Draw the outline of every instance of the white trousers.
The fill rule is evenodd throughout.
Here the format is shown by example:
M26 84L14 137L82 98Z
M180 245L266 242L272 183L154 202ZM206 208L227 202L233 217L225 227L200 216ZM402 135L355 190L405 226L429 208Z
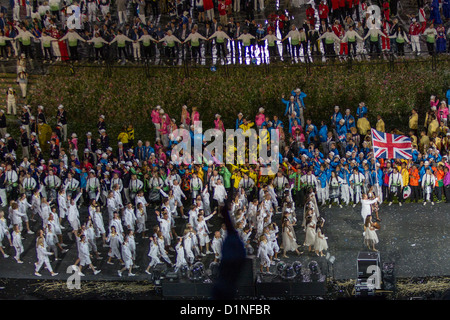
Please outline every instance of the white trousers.
M38 273L44 263L46 267L50 272L54 272L53 271L52 267L48 258L42 260L40 259L38 260L37 265L35 271Z
M141 59L141 55L140 44L139 42L134 42L132 43L133 53L135 60L139 60Z
M97 7L95 3L93 1L92 3L88 3L88 20L91 21L95 21L96 19L96 15Z
M348 205L350 201L350 197L349 188L348 184L344 184L342 185L341 186L341 198L343 202L345 202L346 205Z
M0 188L0 194L1 204L2 206L6 206L8 205L6 191L3 187L1 190Z
M411 38L412 51L415 52L420 52L420 46L419 39L419 35L412 35Z
M13 19L19 21L20 21L20 7L19 5L15 5L13 9Z
M19 83L20 88L22 93L22 97L24 98L26 97L27 87L27 83Z
M16 107L16 103L15 99L13 100L7 100L7 113L10 114L11 114L11 111L15 116L17 112Z
M103 16L105 17L109 12L110 6L108 5L101 5L100 8L101 6L101 11Z
M118 11L119 24L123 24L126 20L126 11Z
M235 0L233 6L233 10L236 12L240 12L240 0Z

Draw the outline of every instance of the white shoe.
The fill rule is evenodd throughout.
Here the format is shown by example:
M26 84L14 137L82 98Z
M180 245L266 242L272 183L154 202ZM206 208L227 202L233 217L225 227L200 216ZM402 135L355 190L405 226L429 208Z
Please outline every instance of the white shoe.
M36 272L34 274L39 277L43 276L39 273L37 272Z
M127 275L131 277L137 275L133 273L130 273Z
M353 204L353 208L356 207L356 204Z
M144 271L148 274L151 275L151 273L147 270Z
M365 236L365 232L363 232L363 236Z
M118 276L121 277L122 277L122 274L120 270L118 272Z
M81 272L79 272L79 276L84 276L86 275Z
M402 204L403 203L399 202L399 206L402 206Z
M62 245L61 243L61 247L67 247L67 245L63 243Z
M392 202L390 202L388 206L391 206L392 204Z
M115 263L107 261L107 264L112 265Z
M208 254L212 254L214 253L210 251L206 251L207 256Z
M55 276L59 274L58 273L55 273L51 274L51 276Z
M423 204L425 207L426 203L426 202L424 202Z
M102 271L100 270L96 270L95 272L94 270L94 275L96 275L100 273Z
M434 202L431 202L432 205L434 205Z
M343 208L342 204L341 206L340 204L340 208Z
M329 207L330 209L332 205L330 203Z
M63 255L64 254L68 252L70 250L66 249L63 249L65 250L62 250Z
M34 234L34 232L30 230L26 233L30 234Z

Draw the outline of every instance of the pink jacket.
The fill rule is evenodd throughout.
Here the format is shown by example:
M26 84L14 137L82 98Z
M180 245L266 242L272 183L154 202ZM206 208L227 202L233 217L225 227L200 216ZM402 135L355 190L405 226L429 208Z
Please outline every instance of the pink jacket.
M291 131L291 135L294 136L295 136L295 132L297 128L301 131L299 132L302 133L303 131L302 127L299 125L295 126L292 126Z
M199 112L195 111L192 113L192 122L195 123L193 122L198 121L200 120L199 117Z
M442 119L447 119L448 117L449 111L447 107L443 107L443 108L440 107L437 111L437 117L439 123L440 121L441 123Z
M159 116L159 111L155 109L156 110L153 110L151 114L152 121L155 125L156 124L161 122L160 114Z
M162 128L158 130L162 133L160 134L168 134L169 132L169 125L167 123L163 123L162 126Z
M433 106L437 108L437 107L439 104L439 99L438 99L434 101L431 101L430 99L430 107L434 107Z
M182 125L184 122L186 125L190 125L190 115L188 111L186 111L185 115L185 119L183 119L183 113L182 111L181 121Z
M262 123L266 122L265 121L265 115L262 113L258 113L260 114L256 115L255 122L258 127L261 127Z
M225 132L225 129L223 123L220 119L216 119L215 121L214 119L215 127L215 128L224 132Z

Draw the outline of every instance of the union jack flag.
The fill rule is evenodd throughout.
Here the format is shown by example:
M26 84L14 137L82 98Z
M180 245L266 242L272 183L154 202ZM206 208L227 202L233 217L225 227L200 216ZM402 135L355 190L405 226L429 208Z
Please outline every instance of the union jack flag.
M385 133L372 129L371 129L373 149L374 155L375 158L392 159L412 159L412 149L411 140L408 136Z

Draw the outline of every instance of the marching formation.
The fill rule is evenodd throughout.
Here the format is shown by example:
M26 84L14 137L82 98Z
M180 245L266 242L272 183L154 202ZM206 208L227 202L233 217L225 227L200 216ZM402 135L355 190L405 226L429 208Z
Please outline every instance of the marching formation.
M205 138L195 129L194 122L202 119L197 108L180 107L180 124L159 106L155 107L151 116L155 131L155 142L135 140L133 126L125 126L117 138L117 148L107 133L107 118L99 115L95 134L89 131L81 141L75 132L69 136L70 114L63 105L59 105L54 128L48 124L44 106L38 106L33 114L31 106L22 106L19 144L3 127L0 143L0 199L5 211L0 213L0 249L6 259L14 248L16 263L23 263L23 237L36 237L37 260L34 275L39 276L44 263L51 275L56 275L51 266L53 255L56 261L65 257L68 244L74 243L78 259L72 263L82 275L87 269L98 275L103 253L108 264L119 262L118 277L127 271L132 277L143 258L137 255L138 246L148 246L149 263L145 270L148 274L157 263L165 263L176 271L208 257L217 262L221 261L221 248L227 233L225 225L220 226L222 210L228 210L248 255L259 258L261 272L270 272L270 266L291 252L322 256L328 248L325 219L319 210L321 206L355 206L360 204L364 228L364 243L370 250L376 250L380 204L392 205L395 200L401 206L405 201L430 203L450 201L450 179L448 157L450 134L447 124L448 108L443 97L432 96L423 127L419 125L417 110L412 110L409 125L408 146L395 137L402 132L392 131L396 146L389 145L384 122L378 115L374 131L367 117L371 108L361 101L354 116L348 108L343 114L337 105L329 118L317 126L307 116L306 108L307 94L298 88L291 91L287 101L283 94L280 103L285 114L269 116L262 107L255 116L238 115L235 125L237 132L250 133L255 129L268 129L269 133L259 142L268 142L277 136L279 169L266 175L261 174L264 162L237 164L223 163L213 153L198 164L173 162L172 150L182 139L174 133L177 128L189 130L192 141ZM221 116L217 113L214 128L225 131ZM0 110L2 122L10 111ZM246 155L255 152L246 144ZM299 232L304 232L304 241L299 241Z

